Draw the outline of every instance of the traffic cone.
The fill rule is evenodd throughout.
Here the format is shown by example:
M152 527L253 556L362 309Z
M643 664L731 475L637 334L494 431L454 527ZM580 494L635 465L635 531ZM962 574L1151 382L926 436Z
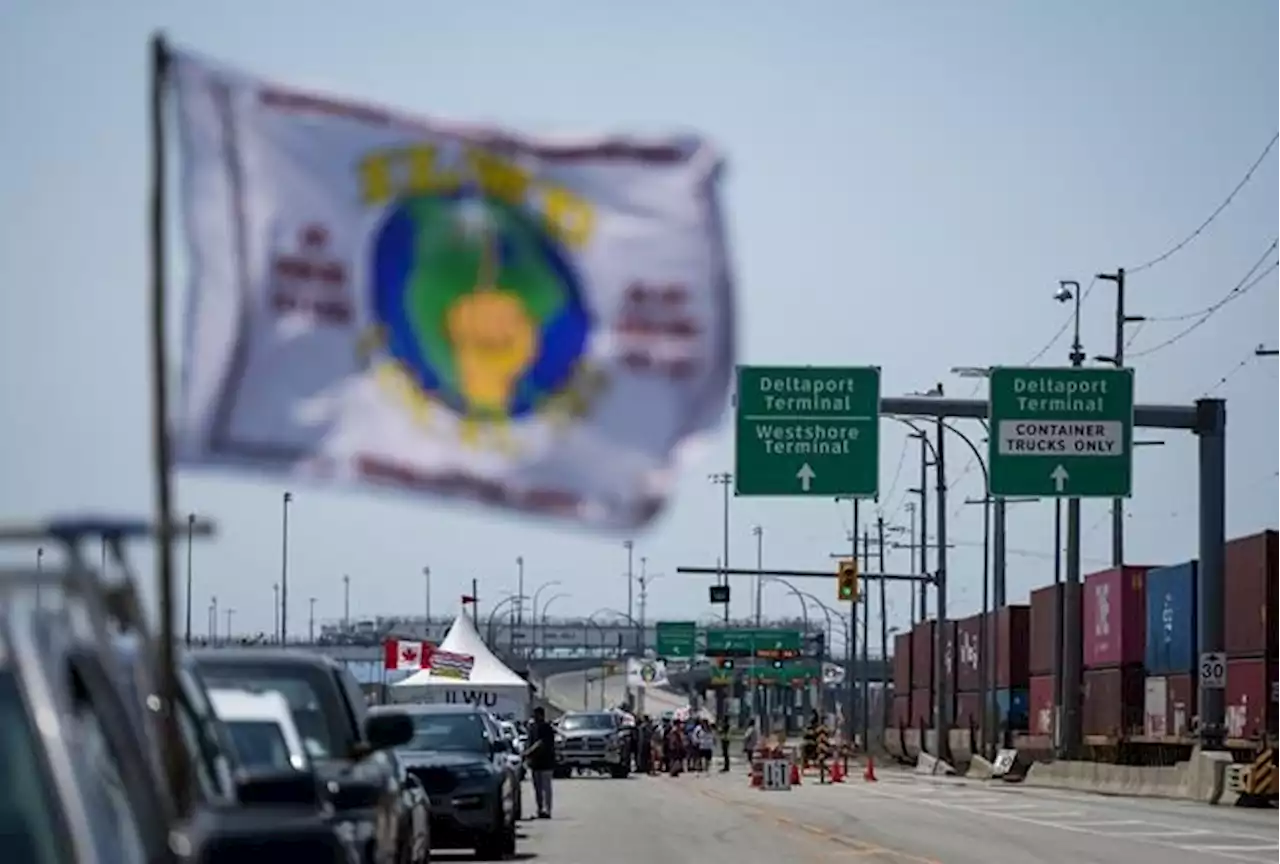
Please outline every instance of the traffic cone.
M875 773L874 762L874 757L868 753L866 767L864 773L864 781L869 782L876 782L877 780Z
M802 785L800 766L794 762L791 765L790 784L794 786Z
M842 763L838 760L833 760L831 765L830 782L835 783L843 783L845 774Z

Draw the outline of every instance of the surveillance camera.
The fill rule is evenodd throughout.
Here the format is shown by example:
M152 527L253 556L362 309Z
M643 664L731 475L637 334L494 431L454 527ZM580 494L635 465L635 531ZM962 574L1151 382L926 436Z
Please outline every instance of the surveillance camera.
M1055 300L1065 303L1073 299L1073 295L1070 289L1064 285L1060 285L1053 295Z

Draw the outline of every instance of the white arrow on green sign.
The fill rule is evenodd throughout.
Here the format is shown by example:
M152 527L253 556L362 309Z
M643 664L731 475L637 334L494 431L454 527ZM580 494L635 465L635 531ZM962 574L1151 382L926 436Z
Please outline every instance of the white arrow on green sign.
M990 433L988 437L989 494L993 496L1079 497L1126 498L1132 493L1132 455L1134 396L1133 370L1104 368L1034 368L998 367L990 371Z

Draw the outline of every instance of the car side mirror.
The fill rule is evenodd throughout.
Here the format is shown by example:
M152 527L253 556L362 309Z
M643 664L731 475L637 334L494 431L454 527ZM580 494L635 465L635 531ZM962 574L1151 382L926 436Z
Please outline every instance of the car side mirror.
M257 771L240 773L236 779L237 800L244 806L272 806L289 805L309 807L319 807L321 798L315 775L310 772L289 770L264 772Z
M407 744L414 736L414 726L412 720L407 714L400 712L384 712L368 716L365 725L365 735L370 751L378 751L395 748Z

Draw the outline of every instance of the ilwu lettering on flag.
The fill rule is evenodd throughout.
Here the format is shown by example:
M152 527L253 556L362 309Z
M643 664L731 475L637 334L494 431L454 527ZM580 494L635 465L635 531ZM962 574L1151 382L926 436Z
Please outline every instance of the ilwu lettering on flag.
M182 143L184 215L193 285L184 358L182 403L175 421L176 464L230 467L342 483L396 487L618 528L644 524L658 512L672 490L674 460L681 445L719 423L734 366L733 301L718 199L721 159L699 138L554 140L424 119L270 84L187 53L177 53L168 65Z
M432 676L462 680L469 680L474 664L474 656L436 650L431 654L430 662Z

